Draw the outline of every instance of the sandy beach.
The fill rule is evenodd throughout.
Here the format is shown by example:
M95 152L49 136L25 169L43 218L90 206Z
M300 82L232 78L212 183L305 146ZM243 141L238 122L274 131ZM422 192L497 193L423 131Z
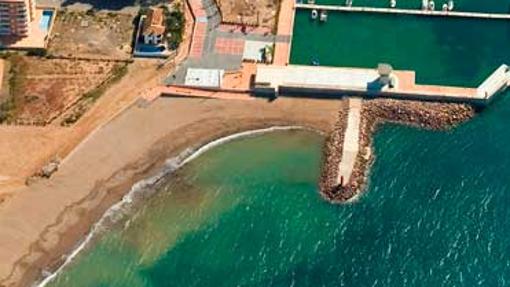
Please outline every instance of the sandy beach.
M48 180L40 180L15 192L0 205L0 280L0 286L28 286L41 276L42 270L52 270L62 262L62 255L69 253L110 206L119 201L135 182L155 174L161 167L166 159L176 155L189 147L197 147L220 137L242 131L278 125L301 125L328 132L332 129L342 101L291 99L280 99L271 103L264 100L246 101L232 101L181 98L159 98L150 105L134 105L96 132L74 150L62 163L58 172Z

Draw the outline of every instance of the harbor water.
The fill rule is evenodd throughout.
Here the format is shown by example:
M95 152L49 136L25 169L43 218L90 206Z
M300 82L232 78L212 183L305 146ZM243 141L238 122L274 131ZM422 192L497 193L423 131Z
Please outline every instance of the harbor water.
M293 64L309 65L313 62L317 62L324 66L333 66L374 68L380 63L388 63L398 70L416 70L416 82L422 84L433 84L476 87L502 64L510 64L510 20L468 19L464 18L365 13L339 12L330 11L327 22L311 19L310 15L311 11L307 9L298 9L296 13L290 61Z

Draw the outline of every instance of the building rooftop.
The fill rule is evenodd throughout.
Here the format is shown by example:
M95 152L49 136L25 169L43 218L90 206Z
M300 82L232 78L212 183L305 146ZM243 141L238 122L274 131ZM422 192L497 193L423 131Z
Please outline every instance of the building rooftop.
M150 8L146 16L146 18L144 22L142 34L145 35L160 35L164 34L165 30L164 21L164 16L163 9L161 8Z
M376 69L358 69L344 68L322 67L310 66L290 65L286 66L264 65L258 65L255 83L258 85L264 85L276 88L280 86L318 87L329 88L349 88L353 89L366 90L368 85L378 80L379 75Z
M185 85L188 86L208 88L217 88L221 87L223 75L224 75L224 71L220 69L210 69L192 68L188 68L185 79Z

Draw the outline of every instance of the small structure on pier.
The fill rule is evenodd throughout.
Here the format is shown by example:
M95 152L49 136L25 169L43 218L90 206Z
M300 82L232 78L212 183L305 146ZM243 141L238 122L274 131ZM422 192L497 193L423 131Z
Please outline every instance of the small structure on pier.
M388 64L383 63L379 63L377 68L379 76L379 83L383 86L388 86L392 87L392 82L391 78L393 70L392 66Z

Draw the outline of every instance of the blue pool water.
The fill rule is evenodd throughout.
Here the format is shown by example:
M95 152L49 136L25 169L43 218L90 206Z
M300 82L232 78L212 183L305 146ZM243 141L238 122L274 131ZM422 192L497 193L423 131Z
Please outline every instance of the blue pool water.
M51 22L54 12L50 10L46 10L44 11L43 12L42 17L39 24L40 29L44 31L48 31L50 27Z
M158 46L142 44L138 44L137 51L145 53L161 53L165 51L165 47L163 46Z

